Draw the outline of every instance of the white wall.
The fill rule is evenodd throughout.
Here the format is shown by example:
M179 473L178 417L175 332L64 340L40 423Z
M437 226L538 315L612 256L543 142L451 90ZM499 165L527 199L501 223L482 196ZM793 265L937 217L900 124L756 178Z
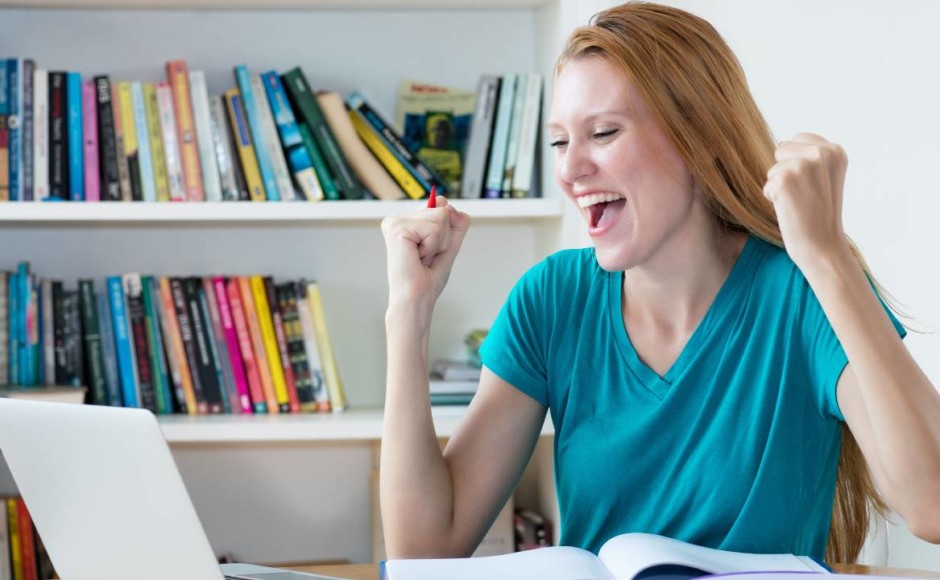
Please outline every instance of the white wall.
M888 3L871 0L790 0L786 2L756 2L748 0L664 0L668 4L691 11L712 23L728 42L742 63L752 90L777 139L786 139L799 132L814 132L845 147L850 160L846 182L844 217L846 230L860 246L877 277L914 318L913 327L933 334L910 333L905 343L935 385L940 385L940 283L940 269L936 260L940 236L935 217L940 213L940 188L932 169L940 159L940 69L937 65L940 43L935 24L940 18L940 3L905 0ZM886 557L888 565L940 570L940 548L912 537L898 517L888 526L888 548L868 551L874 562ZM617 2L582 0L576 3L584 23L593 13Z

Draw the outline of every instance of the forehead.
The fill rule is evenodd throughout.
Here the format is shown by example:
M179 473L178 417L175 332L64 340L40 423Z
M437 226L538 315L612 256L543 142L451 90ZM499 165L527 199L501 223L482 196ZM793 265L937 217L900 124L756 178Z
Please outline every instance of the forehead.
M636 89L625 73L604 59L596 56L589 56L571 59L562 66L554 81L551 109L547 125L558 126L596 117L605 114L634 116L645 109Z

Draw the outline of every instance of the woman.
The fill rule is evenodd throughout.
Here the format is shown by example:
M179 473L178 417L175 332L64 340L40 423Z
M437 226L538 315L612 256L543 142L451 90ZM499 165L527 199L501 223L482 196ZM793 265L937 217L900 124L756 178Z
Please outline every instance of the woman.
M448 204L383 222L389 267L388 380L381 464L381 502L389 557L455 556L471 554L517 482L531 454L547 409L555 425L555 463L563 542L596 551L610 536L631 531L656 533L707 546L747 552L792 552L843 563L856 560L867 530L869 508L886 509L871 480L917 536L940 543L940 396L901 343L905 331L878 299L860 256L842 230L841 199L847 160L842 148L814 134L801 134L775 145L733 54L710 24L676 8L630 3L603 12L572 34L557 64L548 136L555 151L556 179L564 194L581 208L594 248L558 252L533 268L517 284L483 344L483 378L467 417L441 453L428 407L427 359L430 318L470 223L469 217Z

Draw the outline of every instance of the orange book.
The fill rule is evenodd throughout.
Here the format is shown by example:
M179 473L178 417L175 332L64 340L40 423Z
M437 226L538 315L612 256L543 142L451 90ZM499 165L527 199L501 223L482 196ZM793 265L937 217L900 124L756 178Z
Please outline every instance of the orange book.
M186 412L190 415L199 414L194 389L178 323L175 306L170 286L169 278L161 276L158 281L162 306L160 310L160 322L163 330L164 342L167 347L167 356L174 385L177 399L181 404L185 402Z
M264 281L262 276L251 276L250 281L256 311L263 340L263 344L269 365L276 401L281 412L289 412L290 408L284 373L274 328L272 313L268 303Z
M249 388L249 394L253 404L254 413L267 413L267 406L257 362L253 353L252 342L237 279L233 277L228 279L225 284L234 326Z
M177 135L182 163L183 175L187 199L191 201L205 201L200 159L196 139L193 112L190 94L189 75L188 67L185 60L176 60L167 62L166 67L169 82L172 88L177 127Z
M38 580L38 573L32 522L24 500L18 497L16 500L18 515L18 524L20 540L20 548L22 560L23 576L23 580Z
M273 414L279 413L278 403L275 394L271 372L267 357L258 314L256 310L250 279L246 276L242 276L237 278L241 297L256 362L262 385L268 413Z

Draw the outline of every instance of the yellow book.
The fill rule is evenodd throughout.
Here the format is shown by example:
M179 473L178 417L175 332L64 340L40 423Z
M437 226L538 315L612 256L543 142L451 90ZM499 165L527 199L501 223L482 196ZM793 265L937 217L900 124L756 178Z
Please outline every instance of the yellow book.
M253 296L250 279L248 276L240 276L236 279L250 337L254 356L264 396L268 414L279 414L279 409L274 391L272 376L265 352L265 347Z
M359 117L355 111L349 111L349 115L360 138L379 161L398 183L408 196L414 199L420 199L424 197L425 191L421 184L417 182L411 174L401 163L393 153L388 149L368 123Z
M122 81L117 83L120 110L124 141L124 154L128 157L136 156L138 147L135 120L134 117L130 82L126 81Z
M154 82L145 82L143 86L145 110L146 114L151 150L157 201L170 201L169 184L163 140L163 132L160 119L159 104Z
M6 499L7 508L8 532L9 536L11 564L13 575L13 580L23 580L24 574L24 568L22 560L21 541L19 530L19 523L16 499Z
M289 408L289 398L276 337L271 313L268 303L263 277L258 275L250 277L252 295L260 327L273 385L276 402L281 411Z
M347 405L344 389L332 346L325 317L325 313L320 290L317 282L308 282L307 287L307 300L313 322L317 344L333 412L343 411Z
M235 143L249 195L250 201L266 201L266 195L259 168L241 98L241 94L237 88L231 88L224 93L225 103L231 125Z

